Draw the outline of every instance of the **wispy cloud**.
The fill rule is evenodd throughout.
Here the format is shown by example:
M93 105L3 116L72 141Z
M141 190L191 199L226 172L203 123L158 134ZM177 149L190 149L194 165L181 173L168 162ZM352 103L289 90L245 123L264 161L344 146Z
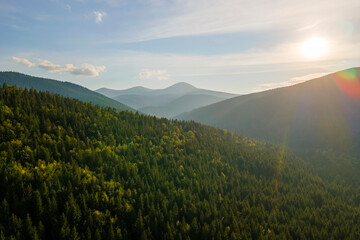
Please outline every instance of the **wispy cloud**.
M37 67L45 70L51 73L68 72L73 75L85 76L90 77L95 77L99 76L100 73L105 71L107 67L103 66L96 66L86 63L85 63L80 66L76 66L72 64L66 64L62 65L58 64L55 64L47 60L43 60L39 59L37 64L27 59L14 57L11 59L16 62L24 65L28 67Z
M103 17L107 16L107 13L102 11L94 11L93 14L95 17L95 22L98 23L102 22L103 18Z
M71 11L72 9L70 5L68 3L65 7L66 10Z
M321 22L320 27L324 27L326 23L329 28L329 22L341 19L349 19L358 17L358 13L355 9L360 8L360 2L357 0L321 0L317 1L307 0L300 1L264 0L259 0L255 1L249 0L222 0L221 3L217 0L191 0L175 1L175 0L163 5L163 10L159 11L162 16L149 22L148 27L134 37L133 41L144 41L154 39L182 36L201 35L225 33L244 31L254 31L284 29L290 31L297 29L305 29L310 27L315 27L314 22ZM166 9L171 9L168 15L163 16Z
M266 49L252 49L238 53L210 55L190 55L135 52L116 53L116 59L112 60L119 65L136 67L141 69L144 65L149 69L166 69L172 73L172 77L180 75L186 76L213 75L228 75L232 74L237 75L237 73L244 71L249 72L255 72L294 71L312 69L316 66L317 72L324 71L329 71L332 69L339 69L342 64L339 66L334 66L335 63L347 61L347 59L359 59L360 43L351 43L336 41L331 41L331 45L328 54L318 58L309 60L303 56L300 52L302 41L282 44Z
M273 89L290 86L304 82L310 80L315 79L329 74L331 73L312 73L314 74L309 74L304 76L296 77L290 79L286 81L275 83L271 83L261 84L256 88L255 88L253 92L265 91L268 90Z
M152 79L165 80L169 77L166 71L164 70L142 70L138 75L139 78L142 79Z
M299 83L313 79L322 77L323 76L330 74L331 73L312 73L314 74L309 74L304 76L296 77L292 78L288 81L291 85Z

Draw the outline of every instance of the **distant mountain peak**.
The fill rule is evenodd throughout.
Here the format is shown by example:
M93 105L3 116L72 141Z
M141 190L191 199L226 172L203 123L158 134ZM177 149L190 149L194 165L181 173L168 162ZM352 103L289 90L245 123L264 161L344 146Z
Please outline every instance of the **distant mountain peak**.
M184 82L179 82L167 88L177 87L188 88L195 89L197 88L192 85L188 83Z
M189 83L185 82L179 82L177 83L176 83L170 87L176 87L174 86L178 87L182 87L197 88L195 87Z
M197 88L190 84L184 82L180 82L162 90L173 93L179 92L180 93L188 93L197 90Z

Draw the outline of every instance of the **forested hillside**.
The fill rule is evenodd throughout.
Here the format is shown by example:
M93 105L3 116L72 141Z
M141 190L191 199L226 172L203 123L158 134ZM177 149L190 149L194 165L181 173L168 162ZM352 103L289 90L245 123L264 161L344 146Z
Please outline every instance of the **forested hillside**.
M31 90L21 90L3 85L0 92L0 239L309 239L360 239L360 190L358 186L352 187L339 182L327 182L318 177L307 164L282 148L259 142L224 131L192 122L171 121L129 112L121 112L53 94Z
M15 85L19 88L28 89L33 88L39 91L47 91L53 93L59 94L65 97L70 97L84 101L91 102L96 105L107 107L115 108L121 111L127 110L128 111L135 111L130 107L103 95L76 84L68 82L64 82L55 80L36 77L31 76L15 72L0 72L0 87L3 83L7 83L7 85Z

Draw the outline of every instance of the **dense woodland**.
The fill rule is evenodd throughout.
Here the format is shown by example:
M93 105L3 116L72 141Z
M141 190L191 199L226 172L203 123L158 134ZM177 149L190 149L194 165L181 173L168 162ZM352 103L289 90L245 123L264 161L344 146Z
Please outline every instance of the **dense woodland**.
M0 90L0 239L249 239L360 239L360 188L342 182L325 180L317 176L309 165L283 148L259 142L224 131L192 122L171 121L129 112L119 112L115 109L98 107L91 104L53 94L31 90L22 90L4 85Z

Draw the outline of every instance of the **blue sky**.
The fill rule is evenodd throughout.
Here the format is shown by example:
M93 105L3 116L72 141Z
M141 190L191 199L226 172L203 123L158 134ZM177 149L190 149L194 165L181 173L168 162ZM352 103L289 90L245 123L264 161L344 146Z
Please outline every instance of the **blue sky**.
M301 1L289 0L95 0L0 0L0 70L10 70L38 76L73 82L92 89L103 87L122 89L140 85L151 88L163 88L180 81L190 83L197 87L237 93L246 93L284 86L339 70L360 65L360 0L305 0ZM321 38L326 40L328 50L322 56L311 59L300 52L304 42L313 38Z

